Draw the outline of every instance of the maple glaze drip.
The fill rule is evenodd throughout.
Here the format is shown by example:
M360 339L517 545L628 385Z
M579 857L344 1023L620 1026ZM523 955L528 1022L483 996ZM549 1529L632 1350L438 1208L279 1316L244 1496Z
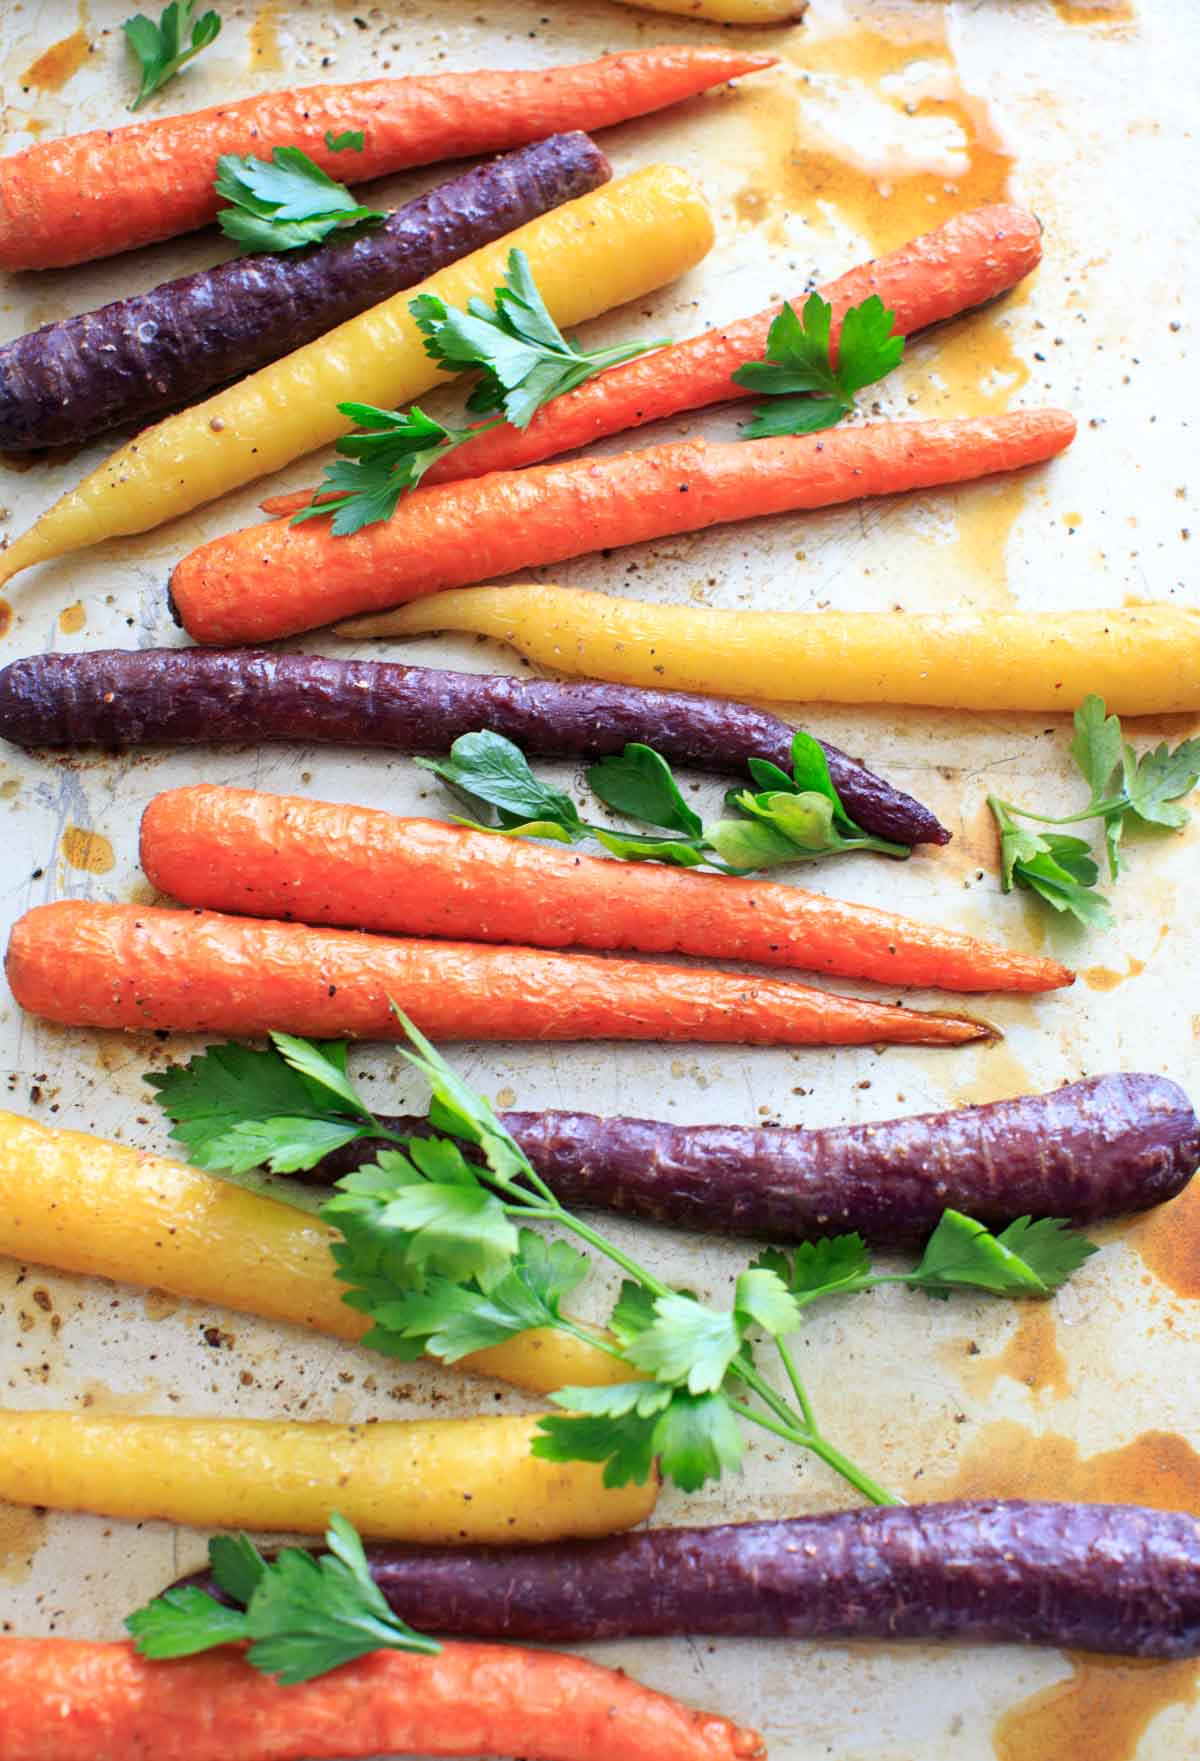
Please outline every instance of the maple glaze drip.
M62 834L60 848L64 861L72 868L98 875L111 871L116 863L111 843L103 834L75 826L68 826Z
M55 43L34 61L18 79L21 87L31 87L44 92L57 92L79 69L88 58L89 45L85 31L81 27L69 36Z

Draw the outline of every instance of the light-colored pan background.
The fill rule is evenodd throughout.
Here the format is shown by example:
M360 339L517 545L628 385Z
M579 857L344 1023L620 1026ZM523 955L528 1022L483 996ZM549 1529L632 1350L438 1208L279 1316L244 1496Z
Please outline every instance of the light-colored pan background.
M589 328L591 337L688 333L804 288L1008 188L1045 222L1045 264L1013 298L918 341L877 399L884 415L926 418L1061 403L1080 417L1075 449L1025 478L750 524L564 566L559 579L661 600L779 608L1061 607L1194 598L1195 401L1195 120L1200 14L1183 0L1090 7L1067 0L814 0L807 26L734 38L779 52L778 71L604 137L619 172L662 157L688 166L711 198L719 241L707 264L656 298ZM966 1051L467 1046L455 1053L466 1076L499 1103L633 1111L673 1120L826 1124L1008 1096L1103 1071L1146 1068L1197 1085L1196 834L1132 840L1112 933L1081 935L1022 897L1000 897L987 790L1063 811L1080 801L1063 718L812 709L807 721L934 805L955 834L951 847L900 866L865 858L803 871L804 883L1055 954L1082 969L1074 990L1040 1001L987 1001L1005 1041ZM1149 1221L1104 1232L1105 1248L1052 1306L927 1301L893 1289L812 1315L802 1354L819 1412L832 1437L907 1495L1026 1493L1200 1505L1194 1292L1200 1288L1200 1210L1188 1200ZM598 1645L595 1654L679 1695L762 1727L779 1761L1156 1761L1200 1753L1200 1714L1192 1665L1138 1668L1008 1648L706 1642ZM0 1266L1 1399L12 1406L340 1419L515 1409L513 1394L215 1310L5 1263ZM660 41L718 42L717 28L592 0L463 0L355 5L225 6L222 38L147 114L181 110L258 89L387 73L565 62ZM158 789L205 778L411 811L440 804L405 758L272 748L44 759L3 752L3 920L57 896L148 900L135 855L138 815ZM197 1532L0 1508L0 1614L6 1631L115 1636L125 1612L204 1556ZM3 659L38 650L177 643L163 594L169 564L197 542L254 518L257 487L142 538L101 546L17 581ZM127 3L7 3L0 7L5 150L42 135L122 122L133 83L118 28ZM141 1145L167 1146L140 1073L193 1051L193 1043L45 1029L0 1000L0 1065L12 1107ZM213 261L223 247L210 232L88 267L3 280L0 335L8 336ZM704 1522L834 1508L850 1500L829 1474L767 1442L751 1440L745 1472L708 1496L662 1498L659 1519ZM617 1229L669 1278L722 1294L747 1249L655 1229ZM102 442L69 459L0 470L0 533L13 534L104 454ZM355 1055L382 1107L419 1100L394 1055L380 1047ZM426 662L511 671L506 651L448 638L404 651ZM56 92L23 77L38 55L77 30L78 67ZM668 429L733 437L737 411ZM436 180L436 171L388 181L381 194L396 200ZM1179 718L1136 728L1139 742L1195 731ZM308 460L271 487L313 482ZM298 646L349 652L322 635Z

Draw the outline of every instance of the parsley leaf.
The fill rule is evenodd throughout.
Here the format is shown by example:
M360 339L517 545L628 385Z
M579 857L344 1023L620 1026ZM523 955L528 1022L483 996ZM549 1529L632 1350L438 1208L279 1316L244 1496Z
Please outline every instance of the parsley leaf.
M743 1328L755 1324L774 1338L796 1330L800 1323L800 1309L789 1292L786 1279L774 1268L755 1264L740 1274L735 1287L735 1313Z
M1009 1296L1044 1296L1061 1285L1097 1248L1058 1219L1046 1219L1033 1223L1025 1216L996 1237L981 1224L953 1210L945 1211L918 1266L903 1281L935 1293L964 1286Z
M1006 1251L1018 1257L1041 1281L1047 1290L1057 1289L1098 1250L1097 1246L1061 1219L1045 1218L1033 1221L1027 1216L1016 1220L1001 1232L997 1240Z
M364 150L365 144L364 130L359 129L348 129L337 135L331 130L327 130L324 137L326 148L335 153L350 150L360 152Z
M691 1297L670 1291L654 1299L655 1320L625 1347L625 1358L636 1367L667 1383L684 1383L694 1395L718 1389L741 1345L741 1331L736 1313L711 1310Z
M605 349L582 351L562 335L545 305L524 252L514 249L509 254L503 285L496 290L494 309L478 298L471 298L465 311L447 306L435 296L417 296L410 307L425 338L426 353L454 373L478 370L482 377L468 401L468 408L477 412L501 411L508 422L524 430L542 405L582 384L599 373L662 346L662 342L621 344Z
M358 431L340 438L335 445L339 457L326 467L312 502L292 517L291 525L332 514L332 531L335 536L348 535L367 525L390 519L401 497L419 485L430 466L480 432L479 426L454 429L432 419L415 404L403 414L353 402L344 402L337 405L340 412L358 424Z
M195 1655L220 1645L242 1641L249 1637L244 1610L226 1607L198 1586L184 1586L169 1589L142 1609L129 1616L125 1623L139 1654L152 1659L172 1659Z
M1137 758L1130 746L1123 746L1122 763L1125 789L1132 811L1146 823L1179 829L1189 822L1189 813L1177 804L1179 799L1193 790L1200 779L1200 738L1192 738L1171 752L1165 743Z
M550 1242L532 1230L519 1230L517 1253L501 1276L489 1279L485 1290L476 1279L461 1284L442 1277L427 1278L423 1289L404 1293L372 1286L369 1310L375 1327L365 1342L380 1350L409 1360L425 1353L447 1363L535 1328L553 1327L562 1319L561 1300L582 1281L588 1269L587 1258L562 1241Z
M626 744L622 755L607 757L590 766L587 773L589 787L607 806L631 818L697 837L704 831L701 819L683 798L668 763L649 746L637 742Z
M627 1279L622 1282L617 1300L609 1319L609 1329L621 1345L628 1345L655 1320L654 1294L642 1284Z
M310 1169L328 1153L354 1140L376 1135L376 1129L351 1091L342 1095L288 1062L280 1050L260 1051L234 1044L214 1045L182 1066L144 1076L172 1123L172 1137L183 1146L195 1167L239 1175L263 1164L278 1174ZM345 1070L345 1046L311 1045L311 1069ZM273 1036L294 1045L289 1036Z
M347 188L330 178L302 149L292 146L275 146L269 162L256 157L225 154L219 157L215 188L232 206L218 210L217 221L226 236L252 251L285 251L321 241L343 225L387 219L386 213L360 204Z
M583 824L571 798L538 782L519 746L487 729L462 735L454 741L448 759L415 758L416 765L436 775L475 811L485 804L521 821L555 824L568 833Z
M541 1418L531 1444L531 1453L538 1458L557 1462L584 1461L604 1464L602 1479L606 1487L620 1487L630 1483L643 1484L653 1471L658 1417L630 1411L620 1416L606 1414L550 1415Z
M286 1547L272 1560L265 1559L245 1534L210 1541L210 1565L219 1588L243 1607L230 1608L196 1585L171 1589L126 1619L137 1653L152 1659L179 1658L237 1641L250 1640L248 1663L287 1686L315 1678L368 1653L386 1649L438 1655L440 1644L418 1633L392 1612L371 1575L360 1539L351 1525L335 1512L326 1535L327 1554L319 1558L304 1550Z
M773 1270L794 1296L809 1301L842 1288L856 1285L871 1274L871 1256L861 1236L854 1232L797 1244L790 1262L780 1250L769 1250L754 1263L756 1268Z
M1106 714L1104 700L1091 693L1075 712L1071 754L1090 789L1090 801L1081 812L1055 819L989 795L988 802L1000 832L1001 886L1008 893L1016 883L1032 890L1056 910L1071 913L1086 925L1105 929L1113 923L1111 906L1095 889L1100 872L1087 841L1061 832L1034 831L1016 821L1034 820L1044 826L1065 826L1093 818L1102 822L1109 875L1115 881L1123 870L1121 850L1125 825L1129 817L1174 831L1188 823L1189 812L1178 803L1200 782L1200 737L1186 741L1172 751L1165 743L1139 757L1124 740L1118 717ZM1113 793L1115 772L1120 781Z
M129 108L135 112L153 94L178 74L185 65L215 40L221 30L221 19L213 9L195 18L196 0L174 0L163 9L157 26L145 15L139 13L125 22L122 27L128 44L140 68L140 83L138 93Z
M663 1474L687 1492L695 1491L709 1479L719 1479L724 1470L739 1468L743 1451L742 1434L728 1399L720 1393L691 1394L685 1389L650 1382L619 1385L602 1389L568 1388L550 1396L556 1403L575 1409L570 1416L553 1415L541 1418L531 1451L540 1458L558 1461L584 1460L604 1463L603 1484L613 1487L646 1480L658 1455Z
M854 393L888 374L902 358L905 338L893 332L895 317L875 294L845 312L840 331L837 366L832 363L832 306L814 291L805 302L802 319L786 301L768 331L766 359L741 365L732 375L736 383L778 401L758 406L743 433L744 439L812 433L833 425L855 409Z
M750 759L752 777L773 784L767 792L732 791L726 802L743 817L706 826L682 796L669 765L652 747L636 742L589 767L588 782L606 805L637 820L680 834L669 838L621 832L583 820L571 798L538 782L519 747L488 729L459 737L446 760L415 760L440 778L478 816L486 806L496 810L499 828L478 817L466 822L478 828L569 843L592 839L619 859L666 862L685 867L708 865L738 872L862 848L907 858L909 848L868 836L849 818L833 786L820 744L798 730L793 747L793 778L772 764Z
M499 1197L486 1186L455 1145L444 1139L412 1138L406 1144L407 1154L398 1149L382 1150L375 1162L338 1181L336 1193L322 1208L320 1216L343 1232L350 1254L339 1257L339 1276L352 1286L357 1283L356 1272L376 1270L379 1239L404 1243L387 1261L388 1276L403 1286L423 1287L427 1277L436 1274L455 1282L478 1278L484 1285L506 1272L518 1248L518 1236ZM355 1257L356 1244L365 1251Z
M1104 702L1097 694L1090 694L1074 713L1075 734L1069 749L1090 788L1090 801L1094 806L1104 801L1114 773L1121 765L1123 745L1120 722L1116 716L1106 716Z

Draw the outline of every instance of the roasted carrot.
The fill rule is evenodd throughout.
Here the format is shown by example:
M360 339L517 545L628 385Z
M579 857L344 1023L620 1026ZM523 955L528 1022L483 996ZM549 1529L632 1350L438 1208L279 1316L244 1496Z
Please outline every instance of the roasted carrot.
M529 465L608 436L714 403L745 399L749 394L731 378L738 366L766 355L768 329L781 308L778 303L751 317L714 329L611 370L543 407L524 432L509 425L492 429L453 452L424 476L425 485ZM999 296L1032 271L1041 259L1041 228L1034 214L1011 204L995 204L962 214L886 256L857 267L819 289L833 308L832 336L836 343L845 311L874 293L895 313L895 331L908 336ZM313 499L311 490L264 500L263 509L272 514L294 513ZM801 292L792 300L798 310L806 296Z
M401 502L390 519L335 538L325 519L294 526L282 521L243 530L202 545L177 565L170 584L174 603L189 634L204 643L242 643L289 635L359 611L376 610L438 591L595 551L707 528L725 522L963 481L1040 462L1064 450L1075 434L1075 421L1063 411L1043 410L959 421L883 423L838 428L819 435L727 443L681 442L608 457L549 464L416 491Z
M405 940L200 912L62 901L33 908L13 926L5 962L17 1003L36 1014L67 1025L142 1030L208 1031L248 1036L275 1028L314 1038L399 1038L393 1002L434 1040L530 1040L613 1039L755 1044L963 1043L989 1037L993 1030L970 1017L933 1014L836 995L778 979L476 943Z
M2 1638L0 1642L0 1761L333 1761L387 1754L524 1756L530 1761L748 1761L764 1753L757 1734L663 1696L608 1668L562 1653L465 1642L446 1643L437 1657L379 1651L301 1685L282 1687L250 1666L232 1647L173 1662L147 1662L128 1645L65 1640Z
M164 1519L201 1527L221 1526L321 1534L337 1510L365 1535L430 1544L499 1544L608 1534L641 1521L655 1508L657 1482L606 1489L598 1463L549 1463L531 1453L538 1418L512 1415L339 1424L309 1421L144 1416L43 1410L0 1412L0 1498L25 1505L92 1512L131 1520Z
M580 65L523 71L487 70L300 88L263 94L195 112L45 141L0 161L0 267L10 270L63 266L124 251L203 226L215 217L220 200L213 187L220 154L264 154L281 142L302 148L331 176L365 181L412 166L512 148L566 129L596 130L678 102L712 86L775 64L774 55L730 49L664 46L608 56ZM324 135L362 129L364 149L351 155L330 151Z
M1062 964L978 940L963 933L773 881L708 875L657 864L625 865L551 844L524 842L429 819L401 818L373 809L203 784L162 793L147 808L141 827L141 862L152 885L191 906L407 935L464 937L553 948L580 947L711 957L806 969L827 975L961 991L1053 989L1073 982Z
M523 250L549 310L559 325L570 326L668 283L703 258L714 240L711 215L699 191L684 171L653 164L551 211L379 304L232 386L145 429L70 490L0 554L0 582L33 565L112 537L147 530L259 477L347 432L354 425L337 407L343 400L400 406L447 376L430 357L410 308L412 300L431 295L461 309L473 296L492 301L513 249Z
M1200 610L1168 603L1067 612L964 612L923 614L741 611L645 602L550 584L524 583L449 592L342 626L338 633L349 636L409 636L450 629L489 636L560 672L625 684L789 702L916 704L979 711L1069 712L1092 691L1102 695L1110 710L1124 717L1200 710Z
M372 1323L344 1301L345 1287L337 1279L330 1248L336 1233L309 1212L160 1156L0 1110L0 1254L63 1271L157 1289L181 1297L316 1330L344 1341L359 1341ZM561 1330L531 1329L460 1360L457 1367L545 1395L563 1386L598 1385L629 1379L625 1362Z

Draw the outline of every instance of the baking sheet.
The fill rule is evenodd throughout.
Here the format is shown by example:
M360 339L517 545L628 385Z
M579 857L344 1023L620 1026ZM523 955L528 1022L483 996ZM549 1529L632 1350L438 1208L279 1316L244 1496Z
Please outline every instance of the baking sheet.
M781 54L777 72L603 137L619 172L660 157L687 165L710 194L720 237L708 263L660 296L590 327L588 335L674 334L752 311L1010 188L1046 225L1045 265L1012 299L917 342L877 398L887 416L962 414L1055 402L1077 411L1081 435L1067 456L1023 478L741 526L563 566L558 579L654 599L783 608L1061 607L1192 598L1194 327L1184 293L1197 268L1194 123L1200 16L1185 0L1090 6L1075 0L814 0L806 26L741 37ZM1006 1039L989 1049L808 1051L624 1047L461 1047L455 1061L496 1103L642 1112L675 1120L822 1124L1006 1096L1111 1069L1161 1070L1195 1086L1199 1028L1193 900L1197 833L1134 842L1111 933L1084 935L998 889L986 791L1068 807L1077 800L1063 719L812 708L807 722L931 803L956 835L950 848L899 867L866 859L804 870L804 883L1052 953L1082 968L1075 990L1039 1001L987 1001ZM811 1315L802 1356L828 1434L910 1496L989 1492L1136 1499L1200 1509L1195 1295L1200 1289L1200 1204L1186 1200L1147 1221L1104 1232L1105 1248L1050 1307L961 1300L939 1305L889 1289ZM1008 1648L695 1642L596 1645L592 1655L764 1731L777 1761L1132 1761L1200 1754L1194 1667L1136 1667ZM0 1398L12 1406L350 1419L520 1409L519 1395L220 1311L0 1261ZM223 6L223 35L149 110L164 113L289 83L485 65L543 65L655 42L713 40L714 28L592 0L367 5ZM0 762L2 928L33 903L64 896L148 900L136 859L136 819L157 790L203 778L415 811L428 794L407 760L289 748ZM201 1533L0 1507L0 1612L8 1631L116 1637L124 1614L204 1555ZM260 485L141 538L107 544L17 580L4 653L179 643L163 595L169 564L198 541L252 519ZM0 4L4 151L43 135L120 122L132 86L119 29L129 4ZM62 1031L26 1019L0 999L0 1062L10 1105L43 1119L165 1149L141 1075L199 1042ZM0 282L0 337L212 262L221 246L206 233L95 265ZM752 1437L743 1475L689 1501L668 1492L655 1520L714 1520L835 1508L849 1499L822 1467ZM669 1280L722 1292L746 1248L614 1224ZM14 535L107 450L102 443L22 471L0 467L0 535ZM408 646L411 658L489 671L516 668L502 649L447 638ZM419 1094L386 1047L356 1054L398 1110ZM727 411L648 434L736 432ZM436 170L386 181L380 193L396 200L438 179ZM1177 718L1139 726L1141 740L1195 731ZM294 465L272 487L313 482L319 460ZM357 652L315 636L312 652Z

